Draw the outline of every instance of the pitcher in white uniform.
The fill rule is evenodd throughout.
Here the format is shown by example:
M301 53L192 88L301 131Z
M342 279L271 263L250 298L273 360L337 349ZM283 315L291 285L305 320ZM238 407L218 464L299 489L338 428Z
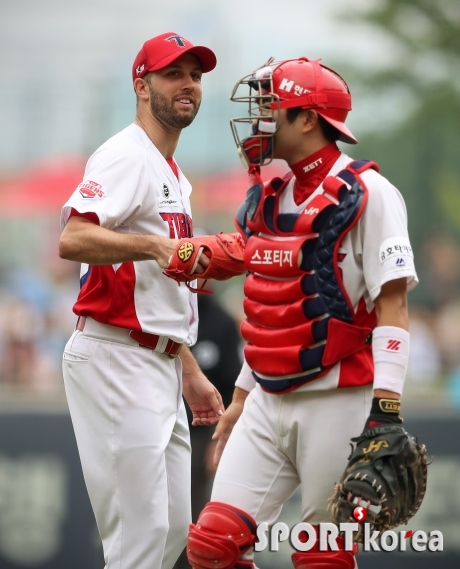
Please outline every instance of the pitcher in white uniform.
M222 401L217 391L201 372L188 347L196 341L198 319L196 297L185 285L180 286L162 273L179 239L193 235L190 202L191 186L173 158L181 130L191 124L199 109L202 96L201 77L216 66L216 57L208 47L196 46L172 31L146 41L134 61L132 73L137 109L135 122L108 140L90 157L81 183L62 209L60 249L61 257L82 263L81 290L74 308L78 321L75 331L66 346L63 358L63 370L66 392L86 483L103 545L106 569L170 569L184 547L190 517L190 448L188 426L182 396L186 398L193 413L193 425L213 425L223 413ZM207 259L202 255L197 273L206 267Z
M246 319L241 330L246 341L244 365L237 380L233 400L216 428L218 468L210 501L190 530L187 551L192 568L252 569L257 524L273 524L286 500L301 486L302 494L301 520L314 525L332 521L327 502L346 464L350 440L368 426L401 421L397 412L384 413L379 405L382 399L399 400L407 367L409 344L406 292L418 282L407 230L406 208L400 192L380 174L377 164L365 160L354 161L338 149L336 141L356 144L356 139L344 123L351 106L350 90L341 75L317 61L301 58L277 62L272 59L237 83L231 99L249 105L249 115L231 121L241 158L249 170L250 184L246 201L237 213L237 225L246 239L245 262L248 273L244 286ZM354 569L354 552L345 550L343 540L338 539L339 551L320 551L316 545L309 551L293 553L294 569ZM259 168L275 158L286 160L291 170L286 176L263 183Z

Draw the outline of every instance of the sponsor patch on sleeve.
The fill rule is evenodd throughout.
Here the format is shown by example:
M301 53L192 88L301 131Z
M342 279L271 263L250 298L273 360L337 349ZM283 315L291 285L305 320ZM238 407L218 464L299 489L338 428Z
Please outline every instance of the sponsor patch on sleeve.
M386 262L391 258L394 262L396 267L405 267L408 260L408 258L413 259L413 251L408 238L404 236L398 237L391 237L382 242L380 246L379 257L382 264Z
M102 186L94 181L86 180L80 184L77 188L83 199L87 199L102 198L106 194L102 190Z

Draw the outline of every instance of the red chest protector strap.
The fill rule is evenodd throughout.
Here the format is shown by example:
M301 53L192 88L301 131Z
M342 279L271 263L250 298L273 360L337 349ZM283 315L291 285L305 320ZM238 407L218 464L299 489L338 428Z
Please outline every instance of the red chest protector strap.
M294 175L291 171L283 178L275 178L265 183L261 180L259 167L249 169L248 176L251 185L247 191L246 199L237 211L235 222L236 227L246 238L250 235L259 232L271 234L276 234L274 219L276 203L276 197Z

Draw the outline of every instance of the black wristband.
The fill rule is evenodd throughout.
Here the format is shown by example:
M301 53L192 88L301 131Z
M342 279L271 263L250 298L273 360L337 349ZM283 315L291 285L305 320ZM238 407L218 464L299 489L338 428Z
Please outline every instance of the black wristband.
M402 419L399 414L401 405L399 400L380 398L373 397L369 418L366 423L366 428L377 426L383 424L402 424Z
M369 414L374 414L395 415L393 414L399 415L401 406L400 400L380 398L374 397L372 401L371 409Z

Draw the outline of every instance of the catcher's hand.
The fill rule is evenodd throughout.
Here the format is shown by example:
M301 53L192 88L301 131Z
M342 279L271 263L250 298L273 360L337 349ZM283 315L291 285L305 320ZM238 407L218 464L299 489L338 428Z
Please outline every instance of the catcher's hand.
M356 522L353 513L356 507L360 506L366 509L367 515L365 522L371 524L371 529L381 532L406 523L419 509L426 491L427 479L427 462L425 445L420 445L416 439L407 433L401 425L389 424L365 429L360 436L351 440L356 443L349 458L348 464L329 501L333 522L337 524L344 522ZM363 542L363 525L355 536L355 541Z
M244 241L239 233L219 234L215 235L181 239L170 259L168 265L163 271L165 275L175 280L179 283L184 282L194 291L198 290L190 287L189 283L197 278L204 279L226 280L234 276L244 274L245 270L244 261ZM197 274L196 269L202 253L209 258L209 263L203 272Z

